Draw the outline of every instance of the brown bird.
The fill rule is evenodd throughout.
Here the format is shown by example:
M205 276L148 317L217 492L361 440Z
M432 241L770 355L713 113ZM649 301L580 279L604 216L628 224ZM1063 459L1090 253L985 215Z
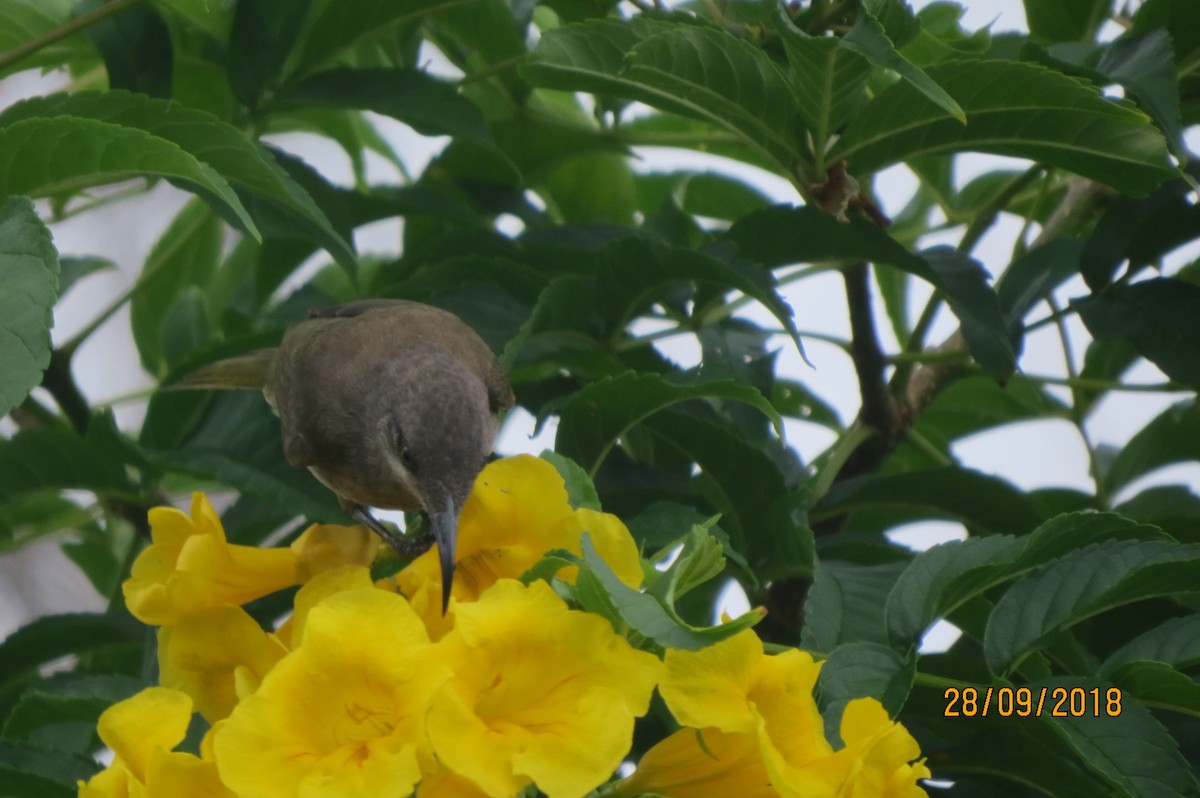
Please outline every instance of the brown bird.
M262 350L202 367L171 387L190 388L260 388L281 420L284 453L290 464L308 469L336 494L340 503L354 519L368 526L405 556L412 557L428 548L429 542L402 537L375 519L367 508L422 510L431 525L441 564L443 612L447 606L453 578L458 516L493 445L501 415L515 404L512 391L493 352L473 330L452 313L416 302L377 298L312 311L309 318L288 329L278 349Z

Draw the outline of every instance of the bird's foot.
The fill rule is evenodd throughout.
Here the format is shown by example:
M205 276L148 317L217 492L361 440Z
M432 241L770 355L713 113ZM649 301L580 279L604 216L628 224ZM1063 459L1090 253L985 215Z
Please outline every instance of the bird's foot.
M426 552L435 543L432 532L425 523L414 534L404 535L375 518L366 507L357 504L348 510L352 518L372 530L402 557L411 560Z

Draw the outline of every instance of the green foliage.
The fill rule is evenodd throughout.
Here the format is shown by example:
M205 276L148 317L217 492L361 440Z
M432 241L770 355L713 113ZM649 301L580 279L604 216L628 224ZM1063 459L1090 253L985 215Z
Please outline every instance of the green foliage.
M752 626L771 646L805 646L824 660L818 695L835 746L841 710L855 697L874 696L915 735L948 796L1195 796L1200 695L1200 493L1194 484L1146 483L1168 465L1200 463L1200 278L1176 253L1200 240L1189 137L1200 122L1200 37L1194 0L1024 0L1029 34L963 29L963 3L933 2L916 14L903 0L684 3L670 10L598 0L109 0L8 0L0 4L0 74L57 69L69 87L0 108L0 518L0 554L53 537L110 604L109 612L36 618L0 642L0 782L12 796L69 795L96 770L95 718L151 680L155 644L124 614L119 587L147 539L146 510L205 488L237 491L222 519L231 541L283 540L302 520L346 522L331 492L283 458L278 421L258 394L191 394L160 389L198 366L272 345L311 308L375 295L419 300L457 312L503 359L520 406L540 424L558 422L553 462L575 506L616 513L628 524L649 563L642 590L624 584L585 538L581 554L553 551L525 579L577 569L575 581L551 580L561 596L604 617L646 650L702 648ZM1088 454L1092 488L1027 490L963 463L958 446L973 435L1036 420L1078 429ZM51 236L66 219L122 212L124 198L165 182L191 195L138 264L55 250ZM95 332L122 309L151 391L144 420L120 422L81 390L71 367ZM1111 394L1129 389L1170 394L1175 402L1115 450L1094 444L1092 423ZM818 372L781 367L819 341L846 352L857 379L860 407L847 418ZM982 717L983 695L1007 689L1068 696L1064 716ZM834 270L845 281L850 335L814 334L809 316L821 276ZM83 297L115 265L136 276L126 296L65 325L59 296ZM967 538L914 553L888 540L899 526L931 519L961 524ZM285 132L316 137L346 154L352 178L341 186L326 164L301 160ZM710 167L643 169L644 146L715 155ZM1066 376L1039 375L1027 350L1060 327ZM378 221L403 221L395 252L359 254L354 237ZM1004 215L1025 223L1010 255L985 259L979 243ZM387 131L397 122L435 143L427 166L409 158ZM914 194L891 221L892 184L876 175L900 163L916 178ZM975 151L1026 159L959 180L960 156ZM726 583L746 590L752 610L720 620L715 596ZM945 652L922 648L928 629L946 619L963 633ZM747 166L772 173L795 193L774 205ZM635 737L635 758L665 731L652 715ZM959 330L944 341L929 336L943 304ZM814 424L831 443L802 460ZM680 365L676 339L698 352L696 366ZM1115 39L1098 32L1115 15L1125 31ZM960 699L967 688L982 697L971 714ZM1165 382L1129 382L1152 366ZM959 717L948 716L948 690L960 695ZM1073 691L1101 703L1072 710ZM1068 337L1088 334L1078 358Z

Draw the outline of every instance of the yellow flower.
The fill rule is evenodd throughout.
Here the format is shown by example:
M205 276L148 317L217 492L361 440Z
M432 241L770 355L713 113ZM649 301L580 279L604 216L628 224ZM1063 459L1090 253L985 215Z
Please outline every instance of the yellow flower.
M263 677L288 651L274 635L267 633L240 607L226 605L208 608L183 618L177 624L160 627L158 634L158 656L161 685L185 692L194 700L198 711L211 723L228 716L240 698L254 691Z
M455 577L451 595L461 602L473 601L500 579L520 577L551 549L562 548L579 555L581 534L588 531L596 548L621 579L634 588L640 585L643 576L637 546L623 524L614 516L587 510L572 510L561 476L550 463L532 456L522 455L491 462L480 474L460 516ZM412 562L395 578L402 592L415 601L440 579L440 567L433 549ZM573 581L575 568L566 568L560 575ZM440 597L436 609L440 617Z
M767 657L757 636L749 630L700 651L668 650L660 692L678 721L687 727L648 751L634 775L620 783L619 794L629 796L645 791L673 798L698 798L702 795L773 794L765 791L764 783L786 798L907 798L925 795L915 781L930 775L922 763L908 764L920 755L919 747L903 727L892 722L876 699L866 698L851 702L842 719L843 748L835 752L823 734L823 722L812 693L821 667L805 652L794 650ZM717 786L710 792L687 776L690 761L695 774L708 774Z
M156 625L176 623L180 618L208 607L226 604L241 604L297 583L296 556L287 549L267 549L229 544L218 516L203 493L193 493L191 517L174 508L162 507L149 510L152 544L137 557L131 576L122 586L126 602L132 614L144 623Z
M218 780L214 764L189 754L171 751L184 739L192 714L192 701L185 693L161 687L150 687L130 698L112 706L101 715L98 725L99 736L114 753L113 763L86 783L80 782L79 798L236 798Z
M662 666L656 657L633 648L601 617L569 609L545 582L538 581L527 587L514 580L500 580L474 603L454 603L455 627L438 644L455 664L453 680L436 697L428 717L428 732L438 759L449 769L471 781L493 798L510 798L532 782L551 798L579 798L608 779L630 749L634 717L644 714Z
M291 544L290 549L296 558L298 581L306 583L318 573L348 565L369 566L374 562L381 546L381 539L364 525L347 526L314 524L307 529Z
M623 798L631 798L647 793L655 793L672 798L776 798L780 794L773 789L755 737L751 735L726 733L714 728L704 729L683 728L656 745L643 756L636 771L618 784L615 794Z
M241 798L281 798L299 795L326 798L373 798L384 795L407 796L421 777L420 758L427 748L423 726L432 695L450 675L449 667L435 652L420 620L400 595L372 587L334 593L308 611L301 642L267 674L257 692L241 701L215 734L214 746L221 777Z

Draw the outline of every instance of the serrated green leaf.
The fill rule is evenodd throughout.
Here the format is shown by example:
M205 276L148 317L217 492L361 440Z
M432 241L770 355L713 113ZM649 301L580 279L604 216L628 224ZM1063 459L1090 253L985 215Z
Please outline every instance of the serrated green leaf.
M126 92L82 92L74 95L57 94L34 98L13 105L0 114L0 125L21 120L48 119L66 128L74 122L58 119L63 116L87 118L119 126L131 133L140 130L177 145L209 169L218 172L248 205L259 202L290 220L295 227L318 245L324 248L342 265L352 272L355 265L354 251L309 194L281 167L267 150L230 125L203 111L182 107L176 103L133 95ZM258 237L253 221L248 230Z
M110 88L126 90L154 97L166 98L171 96L174 56L169 30L159 13L150 5L136 5L94 22L86 28L86 33L99 50L104 60ZM77 5L76 13L81 14L93 11L104 5L107 0L85 0Z
M955 100L925 72L902 56L888 37L879 21L864 9L852 29L840 41L842 46L858 53L878 66L893 70L919 92L964 125L968 122L963 110Z
M749 441L736 427L696 413L667 409L646 419L640 428L674 451L681 452L701 467L701 484L699 488L714 510L721 514L724 528L729 532L733 550L742 553L758 578L771 579L810 575L814 556L814 534L806 524L803 509L805 498L795 487L794 480L798 475L783 473L780 459L771 455L772 442L761 445Z
M699 628L688 625L653 596L634 590L623 583L596 551L589 536L585 533L580 541L585 564L605 592L613 608L629 627L663 647L690 650L698 650L725 639L756 624L763 617L759 611L751 610L738 618L718 626Z
M656 412L677 403L695 399L718 398L743 402L759 409L780 429L782 423L778 414L758 391L731 381L713 382L695 385L671 384L654 374L638 374L630 372L614 378L605 379L587 386L572 397L561 410L556 442L556 450L578 462L592 476L615 442L632 427Z
M29 200L23 197L11 197L0 203L0 418L22 402L31 390L39 384L50 360L53 319L52 309L59 294L59 261L50 233L42 223Z
M143 688L144 684L132 678L110 676L94 677L90 676L60 684L48 682L36 686L24 692L5 720L2 738L12 742L39 745L44 748L50 748L48 735L64 735L51 738L58 741L74 737L80 744L75 747L53 745L53 750L82 754L90 754L96 723L100 714L115 702L128 698ZM82 735L75 730L62 728L82 726Z
M696 25L639 19L631 22L591 22L567 26L545 33L521 74L536 85L559 89L588 91L642 101L654 107L702 120L734 133L786 171L796 154L792 125L797 112L785 78L768 56L759 48L724 31Z
M797 113L813 136L814 147L821 148L859 109L866 101L866 81L871 72L870 62L852 48L843 46L837 38L808 36L793 24L781 5L776 8L775 27L781 36L791 69L790 75L797 103Z
M1183 139L1183 126L1179 108L1180 98L1178 75L1173 56L1171 39L1167 31L1161 29L1145 33L1127 33L1108 45L1096 66L1096 70L1125 88L1145 111L1153 117L1166 135L1173 153L1183 165L1188 159L1188 151Z
M341 53L355 46L369 36L381 30L418 17L432 8L446 5L445 0L317 0L304 33L293 57L294 71L299 74L305 74L329 64Z
M424 135L468 136L484 142L492 141L492 133L479 107L458 92L454 84L433 77L418 69L361 69L339 68L314 74L300 82L288 86L279 92L276 101L283 108L294 106L302 108L322 107L364 110L386 115L405 123Z
M0 7L0 53L7 53L67 23L72 18L75 0L6 0ZM57 67L67 63L79 64L85 59L96 59L95 48L84 35L77 33L61 40L50 43L0 72L0 77L27 69Z
M829 652L846 643L865 642L883 644L887 642L883 615L884 601L908 563L898 562L869 565L835 561L819 560L814 568L813 583L806 600L805 622L801 640L802 647Z
M257 234L257 229L242 203L225 179L213 169L171 142L137 129L91 119L33 117L6 124L6 115L0 115L0 194L25 194L36 197L67 194L87 188L141 176L168 178L209 201L252 236Z
M45 750L29 746L18 745L5 741L0 741L0 775L5 785L5 792L13 798L71 798L78 794L77 780L86 780L100 770L100 766L89 757Z
M235 8L229 37L228 52L228 78L236 98L250 109L257 109L264 92L272 90L282 74L284 65L301 31L312 0L239 0Z
M220 260L222 240L222 227L219 219L202 203L194 202L184 207L164 232L147 257L131 301L131 329L144 369L161 379L167 374L173 361L167 357L164 325L173 302L190 286L205 286L212 277Z
M345 523L346 517L337 504L332 493L320 485L307 470L291 466L284 458L278 421L258 392L243 391L222 393L211 404L204 419L186 442L175 448L154 449L149 453L159 465L183 472L220 481L242 492L266 497L313 520L334 523Z
M1105 18L1111 7L1111 0L1023 0L1024 8L1030 31L1036 37L1054 42L1088 39Z
M906 82L897 83L880 93L849 126L828 157L848 160L851 173L866 174L900 161L948 152L976 151L1027 158L1049 163L1134 195L1143 195L1178 172L1169 163L1165 140L1145 115L1126 104L1104 99L1095 87L1034 64L982 59L930 67L927 73L957 101L971 122L964 126Z
M722 543L703 526L695 525L677 544L680 548L670 566L650 583L647 592L658 598L667 606L674 606L676 599L684 595L692 589L719 575L725 568Z
M551 450L545 450L538 456L553 465L563 479L571 506L578 509L589 509L601 512L601 504L595 488L590 478L580 465L571 459Z
M921 253L922 258L928 263L955 314L961 323L962 334L974 359L997 381L1003 383L1011 376L1016 366L1016 356L1005 319L1001 312L997 295L988 285L989 275L978 261L950 247L937 247Z
M134 487L125 469L123 452L93 433L85 437L63 427L41 427L20 431L9 440L0 440L0 500L52 488L57 489L76 488L90 490L103 495L133 495Z
M863 697L878 699L891 717L896 717L908 698L916 671L916 657L905 658L886 646L864 642L857 642L840 646L832 651L821 667L817 688L819 702L825 722L825 735L835 746L841 743L840 724L844 710L852 700Z
M1012 262L1005 270L996 284L996 291L1001 311L1011 328L1019 328L1024 317L1036 303L1051 295L1052 291L1076 273L1079 268L1082 245L1076 241L1057 239L1048 243L1030 250Z
M1194 715L1200 718L1200 684L1166 663L1154 661L1130 661L1112 669L1105 675L1114 684L1146 706Z
M1024 494L1008 483L995 477L967 469L944 467L922 471L885 475L857 477L834 485L812 511L812 518L819 519L864 507L877 506L901 506L915 509L921 517L955 519L988 534L1021 533L1031 530L1043 520L1040 513Z
M1115 669L1128 663L1139 661L1155 661L1165 663L1179 670L1185 670L1200 664L1200 615L1191 615L1170 620L1143 633L1109 655L1099 671L1100 675L1106 676Z
M91 614L78 613L42 617L15 631L0 643L0 696L9 693L24 682L38 667L64 656L77 655L119 646L141 646L145 638L145 629L128 617L124 618L99 613Z
M1200 545L1182 545L1167 541L1109 540L1072 552L1013 585L998 602L988 622L984 644L987 663L993 673L1002 674L1012 669L1029 653L1045 645L1055 633L1101 611L1149 597L1170 595L1196 590L1195 575L1200 564Z
M1140 354L1156 364L1170 378L1195 389L1200 389L1200 332L1194 323L1200 312L1200 286L1173 278L1156 278L1128 285L1114 285L1085 299L1072 302L1092 335L1100 340L1116 337L1128 338Z
M1104 682L1072 676L1031 684L1030 688L1039 694L1042 688L1049 690L1083 691L1089 700L1086 712L1077 717L1053 717L1043 712L1042 719L1075 753L1090 770L1102 776L1122 795L1138 798L1145 795L1160 798L1194 798L1200 794L1200 786L1190 765L1179 753L1178 744L1149 710L1123 695L1119 714L1110 714L1105 703L1106 692L1110 685ZM1092 712L1091 692L1098 689L1101 705L1099 714Z

